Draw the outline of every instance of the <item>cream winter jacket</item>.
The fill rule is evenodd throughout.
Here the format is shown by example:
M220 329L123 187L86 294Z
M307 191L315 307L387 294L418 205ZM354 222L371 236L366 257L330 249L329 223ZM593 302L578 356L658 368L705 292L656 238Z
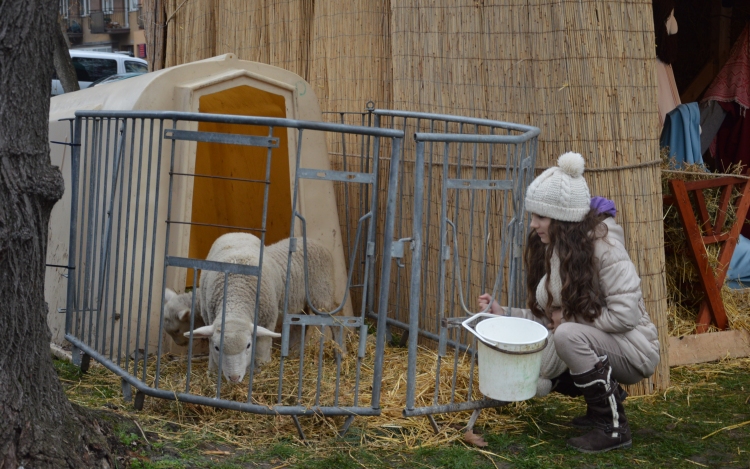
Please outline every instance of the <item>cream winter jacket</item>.
M645 307L640 286L641 281L624 245L624 230L611 217L603 221L608 230L607 235L596 241L594 254L601 294L605 300L600 316L588 324L612 335L622 348L628 361L641 372L644 378L652 375L660 359L657 329L650 319ZM554 254L551 263L550 291L553 297L552 307L560 307L560 293L562 286L559 274L559 259ZM512 316L522 317L540 322L546 326L549 322L548 318L537 318L527 309L512 308L510 312ZM537 303L544 309L547 303L547 292L544 287L546 276L541 279L536 292ZM582 319L576 321L583 323Z

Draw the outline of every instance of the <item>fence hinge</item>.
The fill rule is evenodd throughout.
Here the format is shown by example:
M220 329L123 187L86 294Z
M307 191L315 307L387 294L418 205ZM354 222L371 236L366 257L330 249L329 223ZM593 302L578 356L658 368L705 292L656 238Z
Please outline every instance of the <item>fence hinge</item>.
M407 242L412 242L412 238L408 237L409 238L402 238L396 241L394 241L391 247L391 257L394 258L400 259L404 257L405 250L404 245Z
M412 238L402 238L396 241L394 241L391 247L391 256L393 259L397 259L397 265L402 268L406 266L400 261L404 256L405 249L404 248L404 243L408 242L412 242Z

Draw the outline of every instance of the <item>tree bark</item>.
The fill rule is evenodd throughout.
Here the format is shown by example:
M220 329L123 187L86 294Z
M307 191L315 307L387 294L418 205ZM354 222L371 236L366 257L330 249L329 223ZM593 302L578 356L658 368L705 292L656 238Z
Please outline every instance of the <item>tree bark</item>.
M54 51L53 58L54 68L65 93L76 91L80 89L75 68L73 64L69 51L69 43L61 23L57 23L54 36Z
M105 440L95 421L77 412L67 399L54 369L49 349L50 333L46 322L47 310L44 299L44 275L48 226L51 208L63 194L64 182L59 169L50 165L48 136L49 90L53 68L54 30L59 30L57 15L58 0L1 0L0 5L0 328L3 335L0 348L0 469L33 468L68 468L113 467L112 460Z

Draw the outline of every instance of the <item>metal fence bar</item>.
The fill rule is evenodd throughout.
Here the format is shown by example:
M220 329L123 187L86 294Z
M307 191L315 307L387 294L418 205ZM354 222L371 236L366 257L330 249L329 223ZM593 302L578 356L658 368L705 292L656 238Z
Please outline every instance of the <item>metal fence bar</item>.
M102 229L99 247L99 267L94 271L98 273L97 289L91 293L95 295L95 299L91 302L96 304L96 322L94 332L94 347L99 351L99 345L101 318L102 315L103 285L106 278L106 257L108 253L106 249L106 239L107 223L109 218L106 213L108 186L108 177L110 157L111 119L106 119L107 126L105 151L101 168L102 174L98 175L98 181L103 181L103 186L101 194L101 210L97 210L97 215L102 212ZM99 199L99 194L97 194L97 204Z
M66 307L65 334L71 334L73 318L78 316L77 308L74 303L77 289L76 275L80 282L80 275L74 270L75 266L76 252L76 244L78 233L79 174L80 168L81 146L82 122L82 118L76 118L73 128L71 158L71 203L70 226L68 261L68 277ZM81 266L79 258L78 266Z
M155 119L176 120L198 122L208 122L234 124L242 124L273 127L274 126L301 129L315 130L327 132L343 132L391 138L403 138L403 131L384 129L376 127L366 127L289 119L249 116L163 111L76 111L75 115L82 117L123 117L143 119Z
M137 240L139 220L139 216L140 204L136 204L135 209L133 228L133 235L132 248L133 252L131 264L131 274L129 286L130 290L128 308L127 331L125 361L125 370L129 369L131 334L131 321L133 313L133 303L135 279ZM135 196L136 200L140 200L141 179L143 160L143 147L145 120L141 120L140 133L140 139L138 153L138 168L136 174L136 181ZM137 343L136 345L136 356L134 364L134 375L137 374Z
M384 287L390 283L393 237L395 221L393 208L396 202L401 151L403 140L394 138L391 142L391 162L388 185L388 191L384 232L383 257L380 281L381 286L378 304L378 325L386 326L386 321L388 305L388 288ZM377 327L376 340L376 353L374 365L374 371L372 393L373 407L379 407L385 344L386 327Z
M230 134L210 132L192 131L173 129L168 129L164 131L164 138L168 139L177 140L201 142L230 144L234 145L255 146L259 147L278 148L279 144L279 139L274 137L265 137L236 134Z
M147 362L148 358L150 330L152 309L151 309L153 293L153 284L156 255L157 233L159 206L159 199L161 179L162 155L162 145L159 143L156 158L156 176L154 194L155 192L152 228L150 264L148 295L146 317L145 337L144 346L144 359L143 376L142 381L146 381ZM159 120L159 131L158 136L163 134L164 120ZM160 305L163 305L164 289L163 287L159 296L161 298ZM160 323L163 316L163 314L160 314ZM153 147L152 144L150 148L150 154ZM144 252L147 250L144 245ZM165 265L162 269L166 270ZM145 238L145 229L144 231L144 240Z
M99 197L99 178L95 176L99 175L99 167L101 151L101 139L96 137L101 134L101 120L94 121L94 139L96 143L92 147L92 169L89 182L89 193L90 199L88 200L89 214L87 235L86 252L87 261L84 273L84 300L81 337L85 336L88 329L88 342L91 343L92 330L91 326L93 314L93 296L92 286L94 282L96 255L95 243L98 230L98 217L99 213L96 209ZM86 330L86 313L88 312L89 327Z
M265 179L267 183L263 187L264 193L263 197L262 218L261 226L264 231L261 234L261 247L259 257L259 266L261 266L261 270L256 279L255 306L252 337L251 358L251 364L254 365L255 361L257 346L257 333L260 305L260 297L262 276L262 268L265 251L266 227L267 218L271 172L271 168L272 146L268 145L267 148ZM249 371L248 386L248 403L250 401L252 394L255 366L251 366ZM273 138L274 127L269 125L269 139Z
M126 211L125 221L124 250L123 258L124 262L122 280L122 296L120 308L120 327L119 329L117 363L122 363L122 352L123 330L124 325L127 321L128 325L127 339L129 343L130 332L129 331L130 306L127 310L127 319L125 313L125 292L127 276L128 262L129 237L130 233L131 197L135 150L135 139L137 120L133 118L129 159L129 164L127 184ZM127 363L129 351L129 347L126 347L125 369L128 369ZM130 285L132 286L132 274L133 268L131 265L131 280ZM143 123L141 120L141 137L143 130ZM132 287L130 293L131 302L132 304Z
M86 238L85 229L87 221L86 212L86 205L89 200L86 196L88 168L89 159L87 153L91 151L91 147L88 143L89 131L89 126L87 121L82 121L80 125L85 126L84 139L85 143L82 160L82 165L83 177L80 181L80 205L72 208L77 211L80 210L81 216L79 228L82 234L79 241L78 258L77 264L79 267L77 270L76 289L74 299L76 301L74 305L75 311L75 334L80 336L81 332L80 325L83 320L83 312L78 309L83 304L77 301L79 296L85 289L85 278L84 271L87 264L84 260L86 256L84 248L84 239Z
M136 335L135 344L134 375L138 374L138 368L140 351L141 327L143 311L143 297L146 266L147 243L148 237L149 203L151 199L151 178L154 137L154 119L150 119L149 134L148 155L146 173L145 202L143 205L143 224L142 235L141 258L141 270L139 278L138 313L137 312ZM145 374L147 365L146 361L147 357L144 352L143 359L143 381L145 382L146 375ZM144 340L146 344L148 340L147 336ZM153 261L150 266L153 268ZM139 172L139 177L143 174Z
M119 128L120 121L118 118L115 122L114 161L113 165L112 186L110 195L108 200L105 200L108 204L105 233L103 237L102 269L100 270L107 274L100 274L100 281L98 291L98 303L99 317L103 316L102 337L101 353L105 353L106 348L107 328L107 321L110 311L108 307L109 289L105 290L104 286L109 284L110 274L110 256L112 235L113 213L115 197L118 186L120 164L124 150L124 141L123 128ZM106 183L104 193L107 193ZM97 324L97 331L101 330ZM112 321L114 324L114 317Z
M176 145L173 140L170 146L169 181L168 196L166 212L166 227L164 257L164 266L162 274L162 285L167 285L167 274L170 263L169 249L171 228L172 212L172 205L174 181L174 169ZM188 364L186 380L186 392L189 392L192 360L193 335L195 295L195 289L194 287L192 298L191 308L190 329L191 333L188 338ZM162 340L159 340L157 348L156 368L154 388L158 389L159 385L161 366L162 344ZM164 325L164 316L163 309L165 305L165 289L162 287L161 297L162 313L160 314L159 329L159 337L163 337ZM192 285L197 286L197 268L194 268L194 277ZM172 120L172 130L176 125L176 121Z
M415 404L416 382L416 370L420 315L420 307L419 296L422 285L421 277L423 241L423 220L424 198L418 195L419 191L415 190L413 214L411 272L411 279L409 295L409 316L407 374L406 409L413 409ZM424 188L424 159L425 143L417 140L416 144L415 163L415 188Z

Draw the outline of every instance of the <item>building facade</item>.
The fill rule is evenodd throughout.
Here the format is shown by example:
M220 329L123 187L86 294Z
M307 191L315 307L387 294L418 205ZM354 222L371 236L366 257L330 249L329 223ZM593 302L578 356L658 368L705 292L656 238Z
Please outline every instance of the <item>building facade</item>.
M146 42L142 17L142 6L143 0L60 0L60 17L70 42L72 49L78 49L107 52L126 52L132 56L146 59L148 53Z

